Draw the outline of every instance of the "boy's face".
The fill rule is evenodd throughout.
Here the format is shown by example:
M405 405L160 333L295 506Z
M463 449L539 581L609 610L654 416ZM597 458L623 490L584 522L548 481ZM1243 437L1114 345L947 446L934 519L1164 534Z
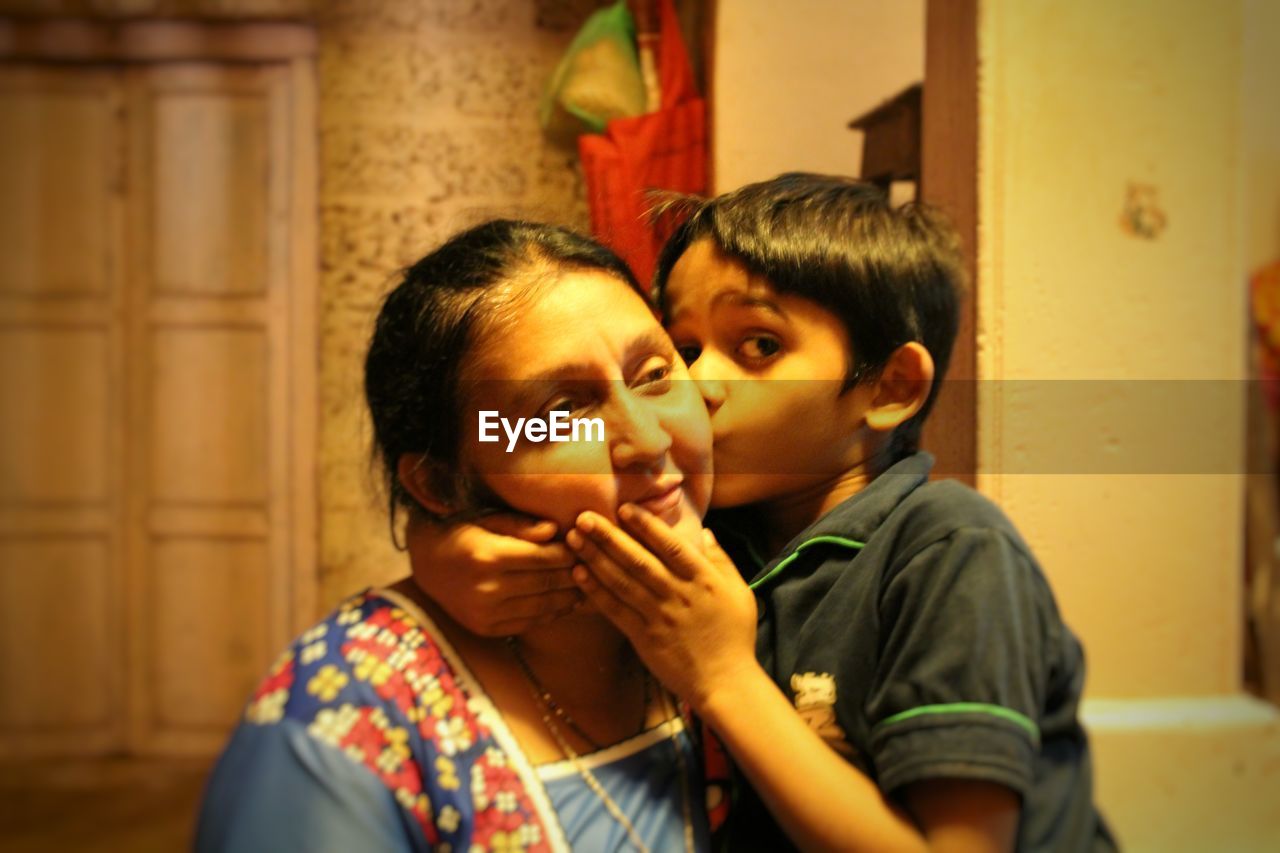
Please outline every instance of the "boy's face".
M818 490L862 461L866 431L862 427L872 390L865 385L841 393L852 350L843 324L835 315L804 298L776 292L766 280L750 273L741 263L721 253L709 239L693 242L673 267L666 286L667 329L701 390L711 416L715 478L711 506L722 508L773 501Z

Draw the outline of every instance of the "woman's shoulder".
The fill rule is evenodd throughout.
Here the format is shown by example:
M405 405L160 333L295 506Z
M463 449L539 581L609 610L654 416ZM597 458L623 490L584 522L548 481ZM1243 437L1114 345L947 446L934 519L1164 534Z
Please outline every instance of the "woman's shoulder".
M452 801L477 754L488 754L492 739L490 727L475 709L469 677L460 674L451 662L447 644L426 616L407 600L384 590L365 590L342 601L332 612L304 632L279 656L254 692L244 712L241 729L275 729L277 736L292 740L295 752L310 744L371 773L433 844L442 828L433 822L431 804L461 812L466 803Z
M278 657L252 695L244 714L245 723L265 725L288 719L304 725L310 734L368 763L376 763L382 750L421 739L432 752L453 755L489 733L471 707L471 691L450 661L444 642L426 616L405 600L387 591L367 589L342 601L331 613L305 631Z

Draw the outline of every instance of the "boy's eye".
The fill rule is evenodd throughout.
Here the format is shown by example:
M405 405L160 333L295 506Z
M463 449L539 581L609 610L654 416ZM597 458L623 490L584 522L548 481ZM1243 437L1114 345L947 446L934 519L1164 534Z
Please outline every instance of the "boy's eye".
M781 342L776 338L766 335L754 335L745 339L738 349L744 357L751 359L758 359L767 358L778 353L781 348Z
M701 348L697 346L689 345L677 347L677 352L680 356L687 366L691 366L701 354Z

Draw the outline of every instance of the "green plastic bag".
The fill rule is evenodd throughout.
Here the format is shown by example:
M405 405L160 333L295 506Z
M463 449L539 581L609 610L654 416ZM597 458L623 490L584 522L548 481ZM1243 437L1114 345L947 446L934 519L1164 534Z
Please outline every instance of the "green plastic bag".
M540 123L550 136L569 140L582 132L601 133L610 119L638 115L645 113L646 95L635 43L635 25L624 0L593 13L575 37L554 72L540 105Z

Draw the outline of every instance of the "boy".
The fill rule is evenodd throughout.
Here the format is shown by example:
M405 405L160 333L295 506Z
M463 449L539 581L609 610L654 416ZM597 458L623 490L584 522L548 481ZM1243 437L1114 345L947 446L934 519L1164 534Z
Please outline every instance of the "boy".
M756 600L741 595L741 581L713 542L704 556L683 548L641 508L620 508L621 531L611 520L587 513L565 539L592 571L574 570L588 597L626 632L650 668L718 734L751 784L733 811L730 844L735 849L780 849L789 841L807 849L1106 850L1115 845L1092 804L1090 755L1076 712L1083 681L1083 658L1029 549L997 507L957 482L927 482L932 459L918 450L920 429L938 390L955 336L960 267L954 237L931 213L916 206L892 210L879 189L844 179L792 173L698 204L664 250L654 284L665 324L704 395L716 441L712 526L751 583Z

